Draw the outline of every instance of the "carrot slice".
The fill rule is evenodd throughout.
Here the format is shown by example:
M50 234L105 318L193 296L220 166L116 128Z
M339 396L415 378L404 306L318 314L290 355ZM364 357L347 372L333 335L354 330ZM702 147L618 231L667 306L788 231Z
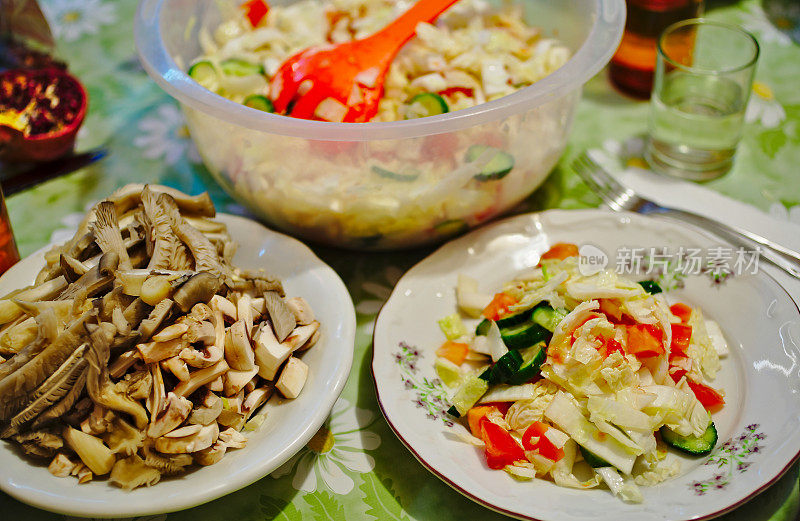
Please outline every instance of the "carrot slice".
M497 320L508 313L510 306L517 303L517 300L512 296L502 292L494 295L494 297L487 307L483 311L483 316L490 320Z
M450 341L446 341L436 351L437 356L445 358L457 365L461 365L464 361L468 353L469 348L468 344Z
M579 255L579 249L575 244L567 243L556 243L546 252L541 256L540 260L555 259L563 260L570 257Z
M497 408L490 405L484 405L482 406L477 406L473 407L467 411L467 419L470 430L473 436L481 439L482 435L480 425L480 420Z

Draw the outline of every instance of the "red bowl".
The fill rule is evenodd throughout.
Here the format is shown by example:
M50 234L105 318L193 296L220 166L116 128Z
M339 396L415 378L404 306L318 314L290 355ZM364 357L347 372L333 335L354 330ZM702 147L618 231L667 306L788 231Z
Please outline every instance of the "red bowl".
M11 162L32 161L38 162L52 160L67 154L73 150L76 136L85 116L88 104L88 99L85 89L79 81L62 69L51 68L46 71L71 84L80 100L80 107L75 117L70 123L55 131L41 134L25 135L21 130L0 123L0 159ZM40 69L32 70L12 69L0 73L0 83L5 78L20 74L27 75L43 71Z

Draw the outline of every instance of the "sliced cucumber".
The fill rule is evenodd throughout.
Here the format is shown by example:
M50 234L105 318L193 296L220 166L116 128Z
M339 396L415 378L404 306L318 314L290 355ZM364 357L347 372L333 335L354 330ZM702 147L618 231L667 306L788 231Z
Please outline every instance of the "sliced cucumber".
M645 280L637 282L647 293L652 294L657 294L662 292L662 288L655 281L649 280Z
M512 327L501 329L501 336L503 341L509 349L513 350L527 348L535 345L550 338L551 332L540 325L531 321L527 321Z
M202 60L192 65L189 69L187 73L192 79L202 86L210 90L216 89L218 78L218 74L215 68L211 62L206 60Z
M227 75L240 77L259 74L260 75L264 75L264 70L261 65L252 63L238 58L230 58L221 62L220 67L223 73Z
M265 112L274 113L274 106L271 100L265 96L261 95L251 95L244 99L243 104L248 107Z
M449 108L444 98L434 93L422 93L411 98L407 103L408 107L406 114L405 119L413 119L441 114L449 112Z
M493 366L493 371L496 382L503 383L509 382L512 377L518 372L523 362L523 358L519 351L513 350L503 355Z
M494 371L494 366L492 365L484 370L479 376L479 378L483 379L489 384L495 384L499 383L496 375Z
M464 414L485 394L488 389L488 382L477 376L472 375L465 378L453 397L451 402L461 416Z
M491 321L487 319L483 319L476 328L476 335L481 336L486 336L488 333L491 326Z
M665 426L660 429L661 439L668 445L675 448L684 453L697 456L701 456L709 454L715 446L718 440L718 433L712 420L703 435L698 437L694 436L682 436Z
M548 305L544 305L535 308L532 314L532 320L552 333L556 328L563 318L567 316L568 312L562 309L554 309Z
M383 178L401 182L413 182L419 178L419 173L411 174L399 173L385 169L376 165L372 165L371 169L374 173Z
M520 312L507 315L498 319L496 322L498 326L501 330L505 328L509 328L530 320L531 315L530 310L526 310Z
M580 451L585 461L593 468L609 467L613 467L610 463L588 450L582 446L578 445Z
M546 346L543 342L537 345L518 352L520 352L523 362L519 368L508 380L509 384L516 385L525 383L534 378L540 374L541 366L546 359ZM514 352L518 351L510 351L509 353Z
M503 178L513 169L515 162L514 157L505 152L486 145L473 145L468 148L466 155L466 162L471 162L475 161L485 153L490 154L491 158L482 168L479 174L475 175L474 178L481 181L498 180Z

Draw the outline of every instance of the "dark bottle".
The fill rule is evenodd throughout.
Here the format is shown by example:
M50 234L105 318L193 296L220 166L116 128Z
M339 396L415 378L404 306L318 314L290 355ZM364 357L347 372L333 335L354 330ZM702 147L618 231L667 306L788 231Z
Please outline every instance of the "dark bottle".
M664 29L671 24L682 20L701 16L703 11L703 0L627 0L627 13L626 26L620 45L610 63L609 69L611 81L622 91L635 97L646 99L650 97L656 60L656 47L658 38Z

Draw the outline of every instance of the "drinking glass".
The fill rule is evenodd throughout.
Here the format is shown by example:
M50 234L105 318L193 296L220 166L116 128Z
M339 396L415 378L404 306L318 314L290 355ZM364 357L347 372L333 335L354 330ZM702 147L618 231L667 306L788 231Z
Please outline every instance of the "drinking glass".
M651 100L649 122L649 139L644 155L653 170L691 180L704 181L721 176L730 170L741 134L745 110L750 94L759 50L758 41L750 34L737 26L700 18L686 20L672 25L665 29L658 42L655 78Z

